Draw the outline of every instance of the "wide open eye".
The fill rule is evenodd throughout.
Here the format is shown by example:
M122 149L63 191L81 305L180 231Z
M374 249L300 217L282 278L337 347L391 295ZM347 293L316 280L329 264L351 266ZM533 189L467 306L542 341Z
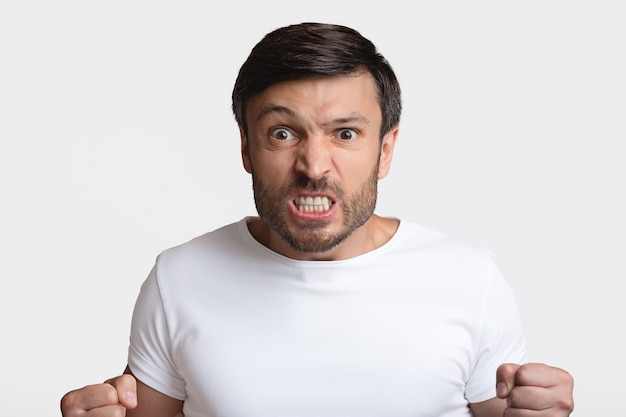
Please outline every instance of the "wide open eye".
M343 129L338 130L337 134L337 138L338 138L345 141L353 140L357 136L357 132L356 131L352 129L345 128Z
M285 128L275 128L271 130L270 131L270 136L275 139L280 141L284 141L293 139L294 137L293 133L289 130Z

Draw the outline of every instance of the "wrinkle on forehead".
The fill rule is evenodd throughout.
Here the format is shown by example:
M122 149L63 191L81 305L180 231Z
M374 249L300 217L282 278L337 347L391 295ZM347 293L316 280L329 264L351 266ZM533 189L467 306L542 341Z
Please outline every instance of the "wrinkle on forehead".
M259 123L274 117L301 122L307 121L323 127L354 123L363 126L371 126L376 124L378 117L382 118L377 89L373 78L369 72L345 76L338 76L286 81L272 85L257 95L252 97L247 105L249 112L248 117L251 122Z
M281 114L293 119L299 119L298 115L296 112L285 106L270 102L264 105L259 111L256 120L257 122L274 114ZM324 127L337 125L350 124L356 123L362 125L370 125L371 123L370 119L363 115L355 111L343 116L336 117L328 121L321 122L320 126Z

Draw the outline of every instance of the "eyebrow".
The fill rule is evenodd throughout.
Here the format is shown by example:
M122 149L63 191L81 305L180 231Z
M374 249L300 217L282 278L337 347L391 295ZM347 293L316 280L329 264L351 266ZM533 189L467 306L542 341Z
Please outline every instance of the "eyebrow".
M285 114L292 117L296 117L295 112L288 108L283 106L271 103L268 103L261 108L257 116L256 120L258 121L262 119L268 115L272 113L280 113Z
M355 112L353 112L348 115L349 116L336 118L328 122L321 124L324 126L331 125L335 125L350 124L357 123L365 125L370 125L370 120L364 116L359 114Z
M261 108L256 118L257 122L270 114L275 113L285 114L290 117L297 118L297 114L292 110L286 107L272 103L268 103ZM358 123L366 125L370 125L370 120L364 116L356 112L352 112L346 116L336 118L322 124L322 126L337 125L354 123Z

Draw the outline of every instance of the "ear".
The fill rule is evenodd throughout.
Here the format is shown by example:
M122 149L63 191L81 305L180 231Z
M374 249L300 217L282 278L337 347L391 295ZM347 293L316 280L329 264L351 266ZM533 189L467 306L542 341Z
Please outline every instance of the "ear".
M239 130L241 142L241 153L243 166L247 173L252 173L251 163L249 153L249 149L248 140L242 128L240 126Z
M384 135L382 140L380 154L378 175L378 179L382 179L387 176L389 172L391 164L393 154L397 138L399 131L399 126L395 126Z

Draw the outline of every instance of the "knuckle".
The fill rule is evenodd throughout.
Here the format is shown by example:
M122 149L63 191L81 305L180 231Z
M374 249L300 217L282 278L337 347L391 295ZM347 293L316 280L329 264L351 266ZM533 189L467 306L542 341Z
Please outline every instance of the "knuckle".
M516 388L513 388L509 393L508 399L510 404L514 405L517 404L520 398L520 390Z
M108 404L114 404L118 403L118 398L117 391L115 387L107 383L103 384L102 385L102 389L105 397Z
M562 397L557 400L556 405L557 409L566 411L569 413L573 412L574 407L573 398L569 396L564 396L566 397Z
M118 406L113 409L113 411L111 417L125 417L126 411L125 413L125 409L121 406Z
M531 377L532 372L532 368L531 364L523 364L518 370L516 374L516 382L519 384L524 385L528 384L529 381Z
M76 409L77 399L78 395L76 390L67 393L62 397L60 402L60 406L63 416L70 416L71 410Z
M560 381L564 384L569 386L573 386L574 380L572 375L566 371L561 369L560 376Z
M505 417L516 417L517 411L516 413L516 409L509 407L508 407L503 411L502 416Z

